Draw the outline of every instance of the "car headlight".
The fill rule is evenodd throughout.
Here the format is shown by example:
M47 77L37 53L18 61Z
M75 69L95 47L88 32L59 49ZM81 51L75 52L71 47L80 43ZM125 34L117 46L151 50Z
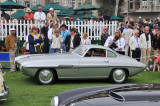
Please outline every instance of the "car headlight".
M14 60L14 65L17 60L17 56Z
M58 106L58 100L59 102L58 97L59 96L55 96L51 101L51 106Z

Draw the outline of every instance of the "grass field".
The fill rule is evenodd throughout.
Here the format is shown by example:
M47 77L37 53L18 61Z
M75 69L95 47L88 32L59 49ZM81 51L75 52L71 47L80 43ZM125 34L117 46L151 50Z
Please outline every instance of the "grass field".
M0 106L50 106L50 102L53 97L64 91L72 89L84 87L99 86L112 84L107 80L103 80L79 81L58 81L56 84L52 85L38 85L34 80L34 79L23 75L19 72L18 72L15 74L9 72L9 70L3 70L7 72L5 76L6 83L10 90L10 94L7 101L0 102ZM144 83L160 83L160 73L157 72L145 71L146 72L142 72L141 75L139 75L132 77L128 79L127 83L131 84Z

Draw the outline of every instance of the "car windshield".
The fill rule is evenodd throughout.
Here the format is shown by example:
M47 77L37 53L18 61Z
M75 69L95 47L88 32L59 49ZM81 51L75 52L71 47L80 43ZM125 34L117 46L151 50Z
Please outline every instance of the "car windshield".
M83 54L86 53L87 49L85 46L80 46L78 47L72 51L73 54L77 54L77 55L81 56L85 55Z

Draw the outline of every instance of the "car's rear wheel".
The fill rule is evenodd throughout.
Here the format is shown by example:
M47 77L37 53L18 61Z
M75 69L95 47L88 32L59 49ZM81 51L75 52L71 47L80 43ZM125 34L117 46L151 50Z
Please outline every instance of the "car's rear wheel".
M112 70L112 71L109 78L113 83L119 83L117 84L123 83L127 80L128 76L128 75L125 70L121 69L116 69Z
M43 69L37 72L39 73L36 74L36 78L39 84L46 85L54 83L56 79L56 75L55 71L49 70L51 69Z

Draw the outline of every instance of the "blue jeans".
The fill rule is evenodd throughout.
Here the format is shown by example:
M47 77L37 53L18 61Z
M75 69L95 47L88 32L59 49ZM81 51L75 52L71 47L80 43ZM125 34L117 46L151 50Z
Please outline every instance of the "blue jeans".
M62 51L65 52L66 52L66 49L65 44L60 45L62 46Z
M51 48L50 51L51 49L51 53L56 53L60 52L60 49L55 49Z
M53 53L53 51L51 47L52 42L50 40L49 43L50 46L49 49L49 54L52 53Z

